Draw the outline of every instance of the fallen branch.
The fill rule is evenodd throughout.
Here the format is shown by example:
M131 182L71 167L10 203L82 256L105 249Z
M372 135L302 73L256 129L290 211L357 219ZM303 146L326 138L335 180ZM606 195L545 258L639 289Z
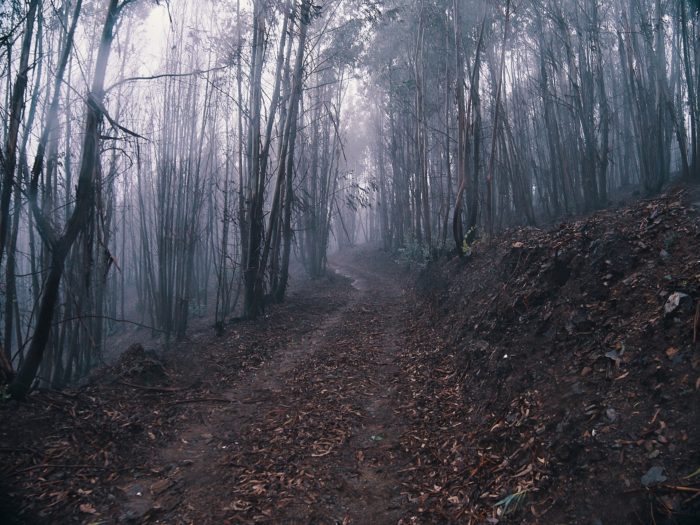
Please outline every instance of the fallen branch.
M178 388L156 387L152 387L144 385L140 385L132 383L125 381L118 381L118 385L119 384L133 388L149 391L158 392L168 393L179 392L184 391L189 389L195 385L190 385L186 387Z
M164 406L171 406L183 404L194 403L204 403L208 402L221 403L232 403L233 401L229 399L223 398L194 398L196 399L181 400L168 403Z
M64 469L83 469L81 468L89 469L106 470L106 467L93 465L83 464L38 464L40 465L35 465L14 471L6 475L6 477L10 477L18 474L40 469L47 469L51 468L55 469L59 468Z

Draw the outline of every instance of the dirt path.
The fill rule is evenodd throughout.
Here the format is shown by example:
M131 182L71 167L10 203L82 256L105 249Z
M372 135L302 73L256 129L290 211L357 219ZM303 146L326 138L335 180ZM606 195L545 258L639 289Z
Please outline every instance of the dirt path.
M124 521L150 520L159 523L243 523L254 522L395 524L412 508L402 488L402 473L411 465L399 443L405 431L394 391L399 379L395 356L402 343L400 331L404 305L403 290L386 266L363 264L357 256L336 259L332 265L337 273L351 279L353 289L345 305L320 317L316 326L297 343L276 352L273 358L249 375L221 389L214 400L204 403L155 462L150 476L132 479L120 487L124 497L118 517Z

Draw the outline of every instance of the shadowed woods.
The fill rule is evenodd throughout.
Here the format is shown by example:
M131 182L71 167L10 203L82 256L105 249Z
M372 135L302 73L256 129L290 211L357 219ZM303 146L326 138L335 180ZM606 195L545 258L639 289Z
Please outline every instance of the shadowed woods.
M2 474L19 522L90 520L159 523L481 523L485 522L564 523L696 523L700 510L697 464L700 451L697 434L700 363L696 347L698 286L695 279L700 222L692 189L597 215L550 230L519 229L492 243L477 245L470 259L447 258L432 262L418 275L369 247L346 251L330 259L330 277L303 283L285 304L272 307L262 319L234 325L224 338L205 338L162 356L135 348L81 389L34 395L23 408L4 406L2 416L16 420L14 432L3 426L2 435L9 467Z
M700 169L700 10L691 0L0 0L0 521L20 523L527 523L688 525L698 522L699 497L700 289L698 209Z

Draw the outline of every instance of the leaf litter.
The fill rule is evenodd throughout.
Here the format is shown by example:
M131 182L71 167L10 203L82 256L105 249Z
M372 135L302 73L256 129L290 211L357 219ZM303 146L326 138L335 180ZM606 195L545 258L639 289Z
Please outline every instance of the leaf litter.
M303 284L285 305L275 306L263 320L233 326L228 336L185 343L165 357L134 346L115 366L98 371L85 385L61 392L36 392L25 405L0 405L3 505L16 522L250 523L263 522L347 523L433 523L648 523L665 519L694 519L700 511L698 420L700 360L696 346L700 292L699 220L678 193L543 230L519 228L490 243L477 244L468 260L443 258L428 265L414 291L402 290L413 274L395 267L383 257L360 251L342 261L354 275ZM365 279L363 295L351 290L349 282Z
M445 258L430 263L418 280L417 292L425 298L407 332L418 343L403 356L402 366L411 386L403 401L416 426L402 443L414 454L411 485L421 486L421 523L631 523L690 522L700 519L700 485L697 478L683 478L700 462L700 354L696 345L698 303L700 295L700 219L682 191L542 230L531 228L514 229L494 241L478 243L469 259ZM525 502L505 515L504 506L518 494L528 494Z

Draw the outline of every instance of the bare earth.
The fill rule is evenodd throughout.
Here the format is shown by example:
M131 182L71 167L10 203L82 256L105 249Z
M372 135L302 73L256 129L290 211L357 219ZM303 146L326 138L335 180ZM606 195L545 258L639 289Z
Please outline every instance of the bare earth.
M181 523L268 521L315 523L355 523L396 524L408 503L402 491L400 470L410 464L399 448L399 437L404 431L393 394L398 371L392 357L401 341L397 331L402 291L397 282L387 276L361 269L349 259L336 262L335 271L353 281L345 305L328 311L300 341L276 352L275 357L253 372L225 386L218 396L231 402L200 407L195 421L178 429L177 438L158 453L161 459L155 464L178 465L167 477L137 478L130 482L123 508L127 514L139 514L142 509L166 509L154 522Z
M95 386L72 393L65 412L83 412L91 427L89 432L74 431L68 440L46 436L29 447L36 453L30 459L17 448L14 459L19 463L7 477L24 480L7 505L17 522L164 523L248 523L252 522L396 524L413 506L402 482L404 474L412 469L410 459L399 443L406 432L395 388L400 379L397 352L402 346L402 323L407 305L397 268L371 251L334 259L332 266L336 276L311 284L280 307L273 307L264 320L236 326L223 338L199 342L200 348L179 349L177 356L166 360L161 374L159 360L154 359L155 372L149 368L149 356L135 355L134 364L127 358ZM116 446L99 432L99 416L108 417L112 411L127 415L135 427L126 435L111 436ZM66 397L46 393L16 411L2 415L22 417L42 403L63 404ZM69 482L57 464L89 464L93 448L101 468L69 471ZM112 392L111 411L82 405ZM260 353L260 362L247 362L239 353ZM61 491L47 491L42 479L54 485L69 485ZM60 461L53 459L53 446L65 446ZM83 446L74 450L70 440L83 441ZM28 480L21 468L33 467Z
M400 268L378 250L358 249L333 258L328 278L299 282L284 304L272 306L259 320L231 325L221 338L206 330L163 355L132 347L114 366L97 371L86 385L61 392L38 392L24 403L0 401L0 524L126 523L203 524L247 523L362 524L528 523L565 524L694 525L700 522L700 449L697 430L700 389L700 307L689 301L670 314L664 313L668 295L677 291L697 298L699 216L674 196L592 216L548 232L517 230L465 261L454 258L431 263L420 275ZM670 235L682 234L685 242L672 243Z

